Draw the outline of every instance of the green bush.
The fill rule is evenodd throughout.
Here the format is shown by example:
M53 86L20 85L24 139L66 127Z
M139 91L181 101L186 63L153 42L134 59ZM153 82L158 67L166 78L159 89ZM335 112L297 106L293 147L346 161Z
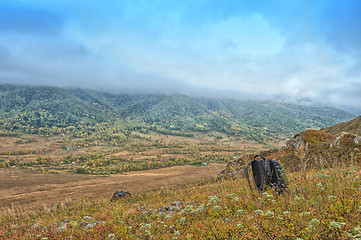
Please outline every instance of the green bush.
M76 173L81 174L86 174L86 169L82 167L78 167L76 170Z

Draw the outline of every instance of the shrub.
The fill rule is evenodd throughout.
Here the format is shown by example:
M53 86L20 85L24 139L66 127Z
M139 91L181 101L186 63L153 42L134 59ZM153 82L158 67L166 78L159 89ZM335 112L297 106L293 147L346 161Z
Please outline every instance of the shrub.
M76 170L76 173L81 174L86 174L86 169L82 167L78 167Z

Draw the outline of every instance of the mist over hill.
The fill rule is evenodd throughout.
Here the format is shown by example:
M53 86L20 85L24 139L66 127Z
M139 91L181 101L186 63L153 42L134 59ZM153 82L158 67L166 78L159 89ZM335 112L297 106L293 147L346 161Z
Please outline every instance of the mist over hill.
M354 115L335 108L307 106L271 101L262 101L240 100L228 98L217 98L195 97L179 94L166 95L162 94L113 94L89 90L46 87L0 85L0 122L2 131L14 131L26 133L39 133L39 129L46 129L49 134L59 134L62 129L70 127L84 127L107 122L113 124L125 125L131 130L137 129L146 133L150 131L171 135L190 136L197 132L216 132L246 139L250 139L261 142L287 138L298 132L311 128L317 129L329 126L352 119Z

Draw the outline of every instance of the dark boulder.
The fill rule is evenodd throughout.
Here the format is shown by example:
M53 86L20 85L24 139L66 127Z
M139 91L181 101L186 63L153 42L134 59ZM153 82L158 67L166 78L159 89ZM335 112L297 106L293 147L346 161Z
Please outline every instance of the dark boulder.
M131 194L129 192L121 190L122 191L118 191L114 193L111 199L111 201L113 201L117 200L121 198L125 198L126 197L131 196Z

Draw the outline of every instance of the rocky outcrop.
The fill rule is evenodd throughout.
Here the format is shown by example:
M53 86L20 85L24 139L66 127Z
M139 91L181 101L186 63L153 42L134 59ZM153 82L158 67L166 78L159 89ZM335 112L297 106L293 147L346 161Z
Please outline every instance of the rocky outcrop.
M291 139L286 142L286 148L296 148L296 149L301 147L304 148L305 148L306 145L305 138L303 135L299 134L297 135L296 135Z
M355 138L354 142L356 142L354 143L360 145L361 143L361 136L356 135Z
M348 132L343 132L338 136L336 137L335 141L333 141L330 145L330 147L339 147L340 145L340 139L342 139L347 133Z
M288 172L300 171L303 168L332 167L335 163L354 161L361 162L361 136L352 133L342 132L338 137L320 130L307 130L297 134L287 142L285 147L280 149L273 149L259 153L267 159L272 159L282 163L282 167ZM243 176L243 170L248 162L252 160L255 155L247 155L242 158L231 162L227 165L226 169L219 173L219 178L231 178L235 179Z
M221 178L230 178L235 179L239 177L239 176L243 176L243 170L244 168L246 163L244 159L240 158L240 159L235 160L228 163L226 168L219 173L218 176Z
M361 143L361 136L355 135L357 134L352 134L347 132L343 132L338 136L336 137L335 141L333 141L330 145L331 149L333 147L339 148L340 147L344 147L355 148L360 147Z

